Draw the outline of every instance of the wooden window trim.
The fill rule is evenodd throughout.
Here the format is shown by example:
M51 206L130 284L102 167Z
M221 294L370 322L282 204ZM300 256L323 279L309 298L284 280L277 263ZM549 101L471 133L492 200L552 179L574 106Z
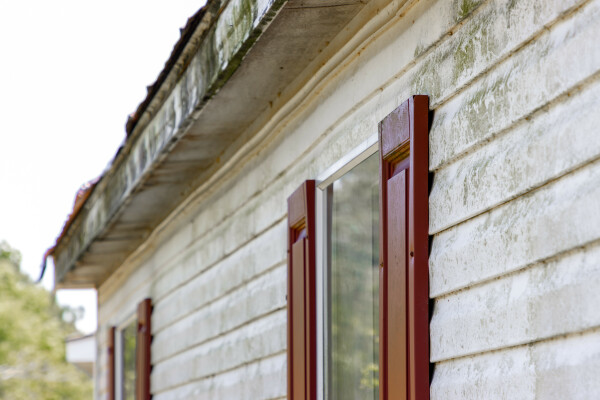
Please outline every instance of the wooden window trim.
M396 399L429 400L429 349L428 258L428 96L413 96L385 118L379 125L380 163L380 400Z
M151 318L153 306L151 298L146 298L138 304L135 319L128 319L126 324L121 325L118 330L115 326L110 327L108 331L107 360L107 400L115 400L117 397L117 391L121 392L118 398L123 398L124 385L123 372L124 354L124 348L123 333L125 329L135 322L136 330L135 373L135 387L134 391L136 400L151 400L150 387L151 359L152 326L151 323ZM118 372L117 370L117 361L121 366ZM117 383L117 371L120 375ZM117 333L120 339L117 342ZM117 351L117 344L119 348Z
M116 328L112 326L108 328L107 336L108 334L107 341L107 400L115 400L115 340Z
M428 226L428 143L429 113L428 96L413 96L382 120L379 126L380 182L380 365L379 370L380 400L429 400L429 321L428 256L429 247ZM315 204L315 181L306 181L288 198L288 400L312 400L317 398L317 353L316 311Z
M138 304L137 317L137 332L136 355L136 400L151 400L150 384L151 362L151 343L152 339L151 328L152 302L150 298L147 298Z
M317 391L317 346L316 323L316 272L315 229L315 180L307 180L288 198L288 354L288 400L311 400L316 399Z

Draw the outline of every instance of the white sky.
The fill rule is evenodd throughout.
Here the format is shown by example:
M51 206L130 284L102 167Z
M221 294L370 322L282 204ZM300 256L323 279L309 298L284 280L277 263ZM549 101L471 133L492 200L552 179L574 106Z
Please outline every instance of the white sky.
M75 194L81 184L99 175L111 160L125 136L124 125L127 117L145 97L146 87L155 81L179 36L179 30L191 15L204 4L205 0L120 0L91 1L83 0L32 0L26 1L0 0L0 238L21 251L23 270L37 280L43 253L52 245L72 207ZM83 305L86 310L84 319L78 322L78 329L91 333L96 327L96 298L94 290L59 291L59 302L73 306ZM53 273L51 268L45 273L44 286L51 288Z

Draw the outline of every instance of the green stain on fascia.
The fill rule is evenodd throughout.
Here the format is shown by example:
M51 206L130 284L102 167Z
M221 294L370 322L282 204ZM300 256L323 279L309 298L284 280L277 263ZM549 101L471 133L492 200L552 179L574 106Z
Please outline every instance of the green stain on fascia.
M233 6L233 20L229 27L227 30L227 38L223 38L223 43L231 45L232 48L238 47L250 33L252 28L252 24L257 14L256 2L252 0L241 0L238 4Z
M263 31L263 24L269 23L286 1L287 0L276 0L272 5L266 16L256 28L252 29L252 24L258 11L256 1L254 0L242 0L242 4L234 10L236 21L240 21L240 25L235 27L237 32L234 36L239 40L240 46L234 53L233 57L229 60L225 69L218 74L216 81L212 83L211 88L204 97L204 101L210 99L228 80L239 67L248 52L261 35Z
M194 62L197 63L195 80L199 86L206 89L205 93L197 93L201 98L196 99L196 107L208 101L217 93L240 66L245 56L261 35L266 25L274 18L281 7L285 4L286 0L275 0L262 18L259 25L253 28L254 24L258 17L258 4L256 0L240 0L235 3L231 3L232 10L231 21L224 27L213 26L202 40L200 48L194 57Z

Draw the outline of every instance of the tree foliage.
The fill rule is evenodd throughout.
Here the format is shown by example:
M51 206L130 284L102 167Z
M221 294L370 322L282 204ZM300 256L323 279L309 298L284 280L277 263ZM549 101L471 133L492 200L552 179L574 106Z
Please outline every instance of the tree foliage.
M19 271L20 254L4 242L0 242L0 398L15 400L36 399L47 400L92 398L92 380L76 367L67 362L65 356L65 337L76 332L72 323L68 323L63 320L63 314L71 311L58 306L50 293L43 288L34 284L29 277Z

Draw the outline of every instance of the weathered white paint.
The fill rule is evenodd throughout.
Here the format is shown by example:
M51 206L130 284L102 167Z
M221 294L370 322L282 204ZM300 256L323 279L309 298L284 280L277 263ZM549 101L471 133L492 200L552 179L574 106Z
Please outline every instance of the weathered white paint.
M437 232L490 209L544 184L592 161L600 155L600 137L597 133L600 125L600 80L596 79L588 86L579 91L571 92L570 97L559 103L554 103L534 115L486 146L481 147L472 153L445 168L437 170L430 197L430 232ZM519 88L520 96L526 96L528 88ZM541 169L540 160L545 160Z
M226 291L224 296L192 313L154 334L154 340L157 350L153 355L153 362L159 362L198 345L220 334L225 334L240 328L250 321L285 308L285 303L287 274L284 266L281 265L233 291ZM193 335L188 335L190 330L196 333Z
M230 293L251 279L255 279L259 276L285 263L285 247L281 250L280 246L285 244L285 230L282 222L276 228L258 240L255 247L249 245L209 269L204 273L187 281L175 291L169 292L170 296L164 307L159 303L156 307L154 312L163 322L158 323L154 329L159 332L163 326L171 323L186 315L191 311L196 310L219 299L226 293ZM264 257L270 255L261 252L262 249L278 249L273 260ZM248 268L241 268L244 264Z
M596 399L600 390L600 382L597 378L600 373L600 330L596 329L582 333L502 350L440 363L436 364L431 389L431 399L467 399L478 400L482 399L557 400L569 399L578 400Z
M600 313L597 308L600 303L600 248L597 242L593 247L580 250L487 283L437 299L431 324L431 361L439 361L509 347L569 333L581 331L600 326Z
M226 333L176 356L155 365L152 372L152 393L158 393L195 380L200 380L261 359L286 351L286 311L282 310L248 323L242 327L229 333Z
M286 354L278 354L269 358L263 359L255 363L244 365L221 374L213 376L199 382L192 383L154 395L153 398L160 400L186 400L191 398L199 400L230 399L240 399L245 400L286 398L282 394L286 393Z
M430 93L435 115L431 132L430 169L436 171L430 199L430 232L434 234L430 263L431 295L435 304L431 328L431 357L435 364L431 399L592 398L600 393L595 377L600 371L597 303L600 283L600 144L596 130L600 100L600 54L595 39L600 36L600 1L519 0L495 1L420 0L411 4L391 3L369 18L380 22L353 33L361 40L318 62L325 63L306 84L299 99L289 96L290 112L266 119L251 145L232 157L239 165L219 175L201 195L196 195L146 242L143 251L123 265L99 292L100 347L105 343L105 328L130 316L139 300L149 295L154 300L152 390L156 399L273 399L286 397L286 360L286 200L301 181L328 173L353 149L377 134L377 122L415 91ZM99 349L98 396L103 395L106 355Z
M434 297L509 273L573 248L585 245L600 238L600 162L596 162L530 193L457 226L451 228L434 237L430 259L430 294Z
M526 116L595 75L600 68L600 55L593 41L600 33L599 15L600 5L595 1L580 8L567 19L562 19L549 28L541 27L544 33L497 67L478 82L451 100L446 109L438 114L432 128L430 150L430 167L436 169L445 163L476 145L484 142L503 130L508 128L516 121ZM558 0L554 2L527 2L535 5L534 10L540 9L540 4L555 4L560 5L569 3ZM535 10L532 19L537 20L538 16Z

